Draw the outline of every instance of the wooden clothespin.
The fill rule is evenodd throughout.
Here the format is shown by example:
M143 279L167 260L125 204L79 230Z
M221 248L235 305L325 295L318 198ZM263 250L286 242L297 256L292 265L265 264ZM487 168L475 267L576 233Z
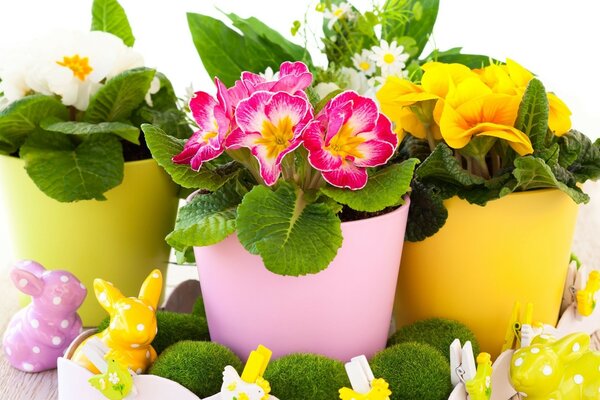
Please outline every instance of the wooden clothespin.
M465 382L465 386L470 400L490 400L492 391L491 382L493 369L492 368L491 355L488 353L480 353L477 358L477 370L475 376L471 379Z
M242 373L241 378L244 381L248 383L255 383L258 378L262 378L270 361L272 355L272 351L265 347L260 344L257 349L251 352L247 362Z

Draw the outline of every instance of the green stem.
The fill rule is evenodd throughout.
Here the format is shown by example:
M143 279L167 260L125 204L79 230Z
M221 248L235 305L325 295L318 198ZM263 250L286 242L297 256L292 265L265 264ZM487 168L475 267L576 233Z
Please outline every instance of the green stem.
M431 151L433 152L435 149L437 144L435 140L433 132L432 132L430 123L427 123L423 122L424 127L426 132L427 141Z
M490 179L490 174L489 169L487 163L485 159L485 154L483 157L475 158L476 163L479 168L481 175L484 179Z
M237 150L229 150L225 152L234 160L238 162L244 166L252 175L257 183L262 185L266 185L264 181L260 175L260 171L258 163L250 153L247 149L241 149Z

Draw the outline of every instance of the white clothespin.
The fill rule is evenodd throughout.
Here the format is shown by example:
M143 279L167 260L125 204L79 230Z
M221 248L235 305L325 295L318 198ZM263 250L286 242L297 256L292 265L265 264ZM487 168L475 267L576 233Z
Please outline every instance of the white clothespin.
M461 383L463 384L467 381L474 378L476 371L475 359L471 342L467 341L462 347L459 339L455 339L450 346L450 356L451 378L452 384L455 386Z
M351 361L345 364L345 368L353 390L358 393L365 394L369 392L371 388L371 383L375 378L367 359L364 355L352 358Z
M570 292L572 292L573 300L562 315L557 325L555 338L559 339L569 334L577 332L584 332L591 335L600 329L600 306L594 305L599 300L597 290L600 276L598 271L582 266L576 271L575 278L571 287Z
M82 348L83 353L94 366L102 373L106 373L108 366L105 356L109 351L108 347L98 338L94 336L92 336L85 342Z

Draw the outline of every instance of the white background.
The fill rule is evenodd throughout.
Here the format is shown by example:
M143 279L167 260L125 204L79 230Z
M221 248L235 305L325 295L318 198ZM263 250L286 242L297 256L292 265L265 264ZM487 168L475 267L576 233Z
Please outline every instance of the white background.
M571 108L575 127L593 137L600 137L600 78L600 28L598 0L443 0L433 38L439 49L462 46L466 52L486 54L499 59L513 58L540 76L548 89L557 93ZM197 55L188 31L186 17L187 11L217 15L216 5L225 12L233 11L244 17L255 16L289 37L289 30L294 20L303 18L306 11L314 9L315 1L251 0L121 0L127 12L137 40L135 47L144 55L148 66L157 68L169 76L179 94L183 96L186 87L193 83L195 89L211 91L212 85ZM0 0L0 52L55 28L89 30L91 0ZM8 259L2 233L4 227L0 220L0 265ZM363 10L371 4L370 0L354 0L353 4ZM313 26L321 25L317 19Z

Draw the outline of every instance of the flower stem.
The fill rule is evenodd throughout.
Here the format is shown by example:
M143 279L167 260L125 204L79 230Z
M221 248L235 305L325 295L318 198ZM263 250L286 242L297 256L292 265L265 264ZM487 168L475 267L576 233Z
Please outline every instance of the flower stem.
M255 180L259 184L266 185L260 174L259 165L247 149L240 149L238 150L229 150L225 152L234 160L238 162L244 166L251 173Z
M484 156L479 158L475 158L476 163L479 168L481 176L485 179L489 179L491 178L489 170L487 163L485 159L485 154Z
M431 151L433 152L437 144L436 143L433 132L432 132L430 123L424 123L426 122L423 123L426 133L427 141Z

